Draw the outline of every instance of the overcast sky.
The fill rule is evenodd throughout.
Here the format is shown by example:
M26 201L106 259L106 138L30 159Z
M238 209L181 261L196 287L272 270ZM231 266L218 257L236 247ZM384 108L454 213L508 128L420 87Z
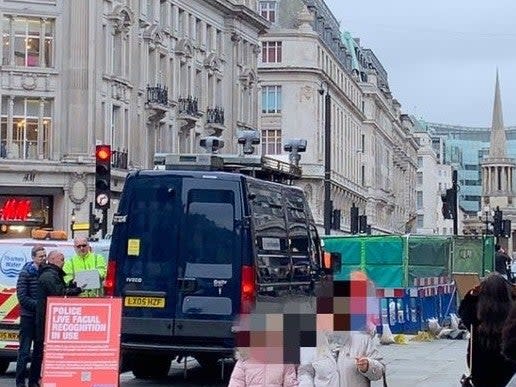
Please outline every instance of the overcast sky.
M341 29L350 31L354 37L360 38L361 45L372 49L388 73L390 88L394 96L401 104L404 112L411 113L428 121L462 125L491 126L496 68L500 73L501 91L505 126L516 125L516 0L370 0L366 2L355 0L325 0L341 25Z

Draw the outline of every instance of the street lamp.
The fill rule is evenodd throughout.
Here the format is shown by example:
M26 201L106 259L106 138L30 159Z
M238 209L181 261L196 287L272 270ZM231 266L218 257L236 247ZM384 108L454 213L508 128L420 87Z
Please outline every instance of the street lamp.
M331 143L331 97L329 91L329 87L328 82L322 81L320 87L319 92L320 96L325 95L325 107L324 146L324 156L325 154L324 163L324 230L326 235L330 235L331 231L331 214L332 210L331 197Z
M489 221L488 221L490 209L489 206L485 206L484 209L485 217L485 235L487 236L489 233Z

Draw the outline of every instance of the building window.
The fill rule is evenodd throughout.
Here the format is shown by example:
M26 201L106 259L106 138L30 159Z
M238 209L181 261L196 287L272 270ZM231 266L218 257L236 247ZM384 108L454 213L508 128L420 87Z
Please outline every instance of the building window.
M417 175L417 183L418 185L422 185L423 183L423 174L422 172L418 172Z
M281 141L281 129L266 129L262 131L262 137L261 141L262 145L262 154L265 155L265 154L274 155L281 154L282 150Z
M276 1L260 1L259 4L259 11L260 15L272 23L276 23L277 3Z
M264 86L262 89L262 113L281 113L282 100L281 95L281 86Z
M421 168L423 167L423 159L422 157L418 157L417 159L418 167Z
M423 209L423 192L421 191L417 191L416 194L416 209L419 210Z
M466 164L465 166L465 170L469 170L476 171L479 169L479 166L475 164Z
M3 50L3 65L13 65L21 67L53 67L54 33L54 21L41 18L17 17L8 16L4 15L2 22ZM13 41L13 47L10 46Z
M262 43L262 63L280 63L282 60L282 42L272 41L266 41Z
M14 98L12 119L13 117L12 138L8 138L10 134L7 127L9 110L8 105L10 102L8 97L3 97L2 104L0 139L1 148L0 155L3 158L9 156L16 159L33 159L48 158L50 153L49 148L49 142L52 124L51 111L51 102L47 100L24 98Z
M424 226L424 215L417 215L417 228L423 228Z

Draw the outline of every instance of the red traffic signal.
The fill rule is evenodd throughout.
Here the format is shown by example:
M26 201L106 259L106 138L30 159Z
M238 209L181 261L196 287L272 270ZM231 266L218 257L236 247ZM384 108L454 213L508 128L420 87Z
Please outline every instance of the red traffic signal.
M96 148L96 159L99 161L105 161L110 160L111 156L111 146L109 145L97 145Z
M96 159L95 182L95 208L104 210L110 208L111 189L110 191L111 171L111 145L97 145L95 155Z

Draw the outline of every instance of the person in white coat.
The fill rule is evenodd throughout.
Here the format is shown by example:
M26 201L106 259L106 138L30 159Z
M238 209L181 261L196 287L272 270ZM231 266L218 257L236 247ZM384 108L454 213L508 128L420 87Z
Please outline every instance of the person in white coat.
M371 382L382 378L386 368L376 347L373 334L358 331L348 332L326 332L318 332L318 345L312 360L298 366L298 379L300 387L369 387Z

